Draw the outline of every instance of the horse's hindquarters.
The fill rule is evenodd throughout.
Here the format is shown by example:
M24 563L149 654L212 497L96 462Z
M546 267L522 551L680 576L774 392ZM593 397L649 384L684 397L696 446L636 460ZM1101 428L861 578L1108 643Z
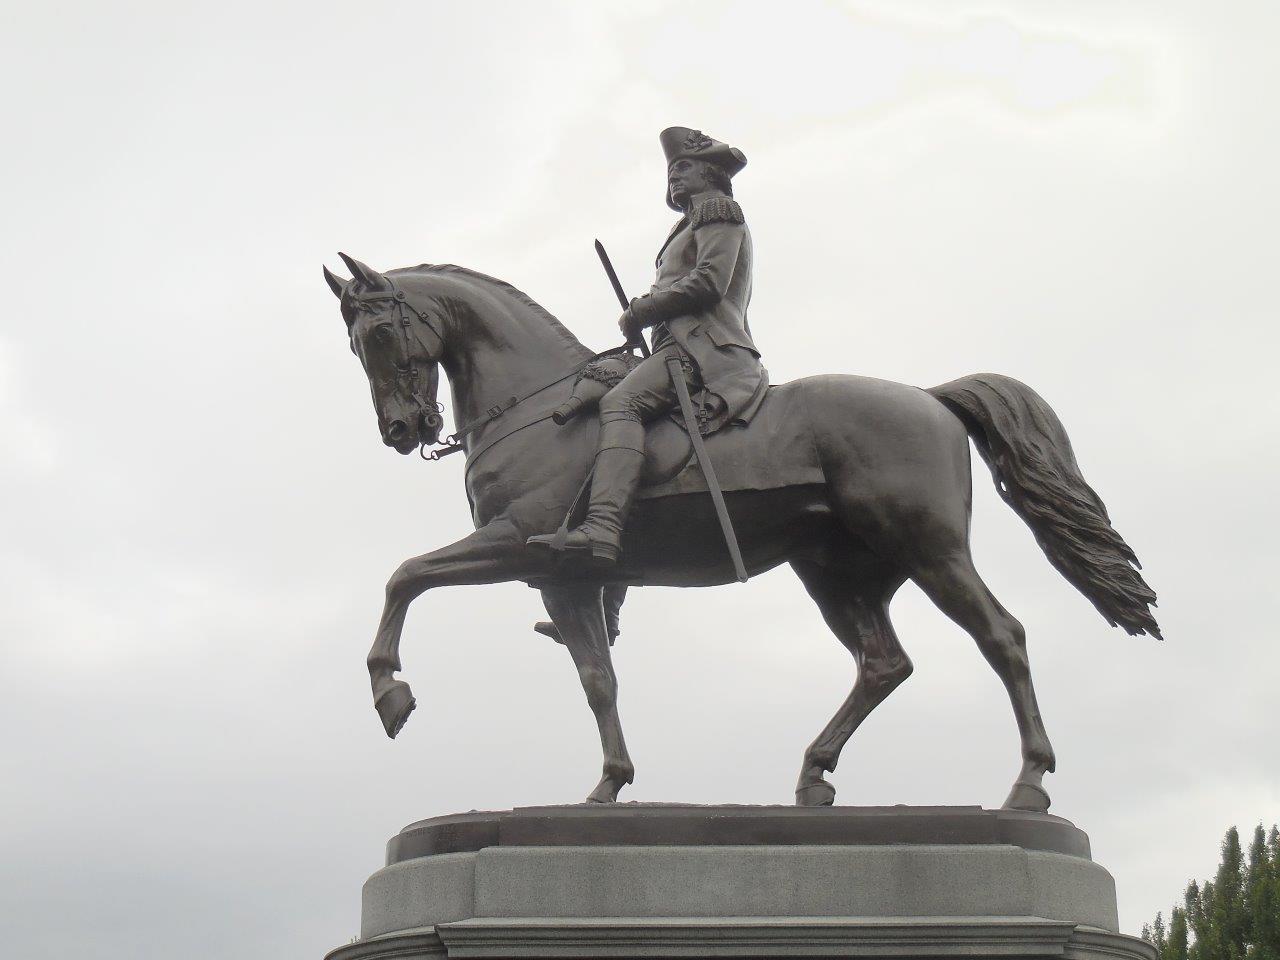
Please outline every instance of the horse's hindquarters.
M851 538L880 556L897 558L909 569L919 558L967 548L972 484L968 437L964 426L946 407L922 390L892 382L860 377L825 376L804 381L811 429L826 481L830 502L841 526Z
M788 394L791 415L769 430L756 432L755 422L741 438L752 442L754 455L793 449L780 441L784 430L789 443L800 439L810 445L820 483L804 483L770 489L730 490L724 495L748 572L754 575L791 560L802 558L855 565L859 569L888 562L897 565L913 550L951 549L966 542L971 484L967 434L959 420L934 398L913 387L869 378L835 375L810 378L775 388ZM735 577L709 495L699 492L643 499L635 507L623 542L624 574L635 574L638 582L695 587L732 582Z

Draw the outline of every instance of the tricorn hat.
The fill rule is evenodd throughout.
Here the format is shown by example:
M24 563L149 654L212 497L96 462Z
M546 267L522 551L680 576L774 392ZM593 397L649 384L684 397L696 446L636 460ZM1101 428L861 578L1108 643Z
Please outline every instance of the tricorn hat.
M721 167L731 179L746 165L746 158L742 151L707 136L699 130L674 125L662 131L659 137L662 148L665 154L668 168L677 160L686 157L709 161ZM680 209L671 201L669 188L666 195L666 204L674 209Z

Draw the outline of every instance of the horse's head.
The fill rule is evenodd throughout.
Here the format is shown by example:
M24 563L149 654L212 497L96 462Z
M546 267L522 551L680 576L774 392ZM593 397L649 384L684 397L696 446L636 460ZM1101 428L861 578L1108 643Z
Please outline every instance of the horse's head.
M420 446L436 443L442 427L441 408L436 399L439 380L439 363L444 346L438 327L390 278L344 254L339 254L354 276L346 282L324 267L324 277L339 300L353 352L360 360L367 375L383 441L404 455Z

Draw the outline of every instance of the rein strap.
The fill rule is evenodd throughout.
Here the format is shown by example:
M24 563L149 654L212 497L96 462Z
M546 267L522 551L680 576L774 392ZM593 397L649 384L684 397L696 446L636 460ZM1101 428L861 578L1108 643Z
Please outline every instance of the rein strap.
M373 292L353 295L355 299L366 302L389 301L395 304L403 335L408 376L415 386L410 389L410 396L419 405L422 415L430 426L439 427L444 406L435 399L438 374L433 366L429 380L429 397L423 397L416 387L417 372L410 344L410 321L405 311L411 311L431 332L442 346L445 340L425 314L408 302L405 293L397 288L391 278L387 277L391 290L383 292ZM503 402L489 407L483 415L473 420L446 437L434 449L427 451L427 442L420 445L419 454L425 461L436 461L465 449L463 440L482 428L504 416L507 412L546 390L580 374L589 364L602 357L630 350L634 344L625 344L593 355L563 375L522 396L512 396ZM438 365L439 359L427 356L427 362ZM486 446L485 450L510 434L506 434ZM532 422L551 418L549 414ZM533 425L529 423L516 430Z

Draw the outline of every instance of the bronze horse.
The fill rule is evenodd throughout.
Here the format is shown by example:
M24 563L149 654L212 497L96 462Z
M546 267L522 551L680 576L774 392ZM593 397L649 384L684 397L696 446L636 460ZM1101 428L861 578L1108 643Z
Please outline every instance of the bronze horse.
M1000 495L1027 523L1050 561L1109 621L1132 634L1160 635L1150 609L1156 597L1137 571L1137 557L1113 528L1101 501L1080 475L1065 430L1049 406L1030 388L1008 377L986 374L963 378L929 390L858 376L819 376L771 388L799 393L808 420L786 425L810 435L826 482L725 494L749 574L790 562L834 634L854 656L858 675L847 698L804 754L795 796L798 805L831 804L836 792L822 774L835 769L842 748L858 726L913 670L888 618L889 600L908 578L973 638L1008 690L1019 731L1023 764L1004 806L1044 812L1050 803L1042 778L1056 766L1034 693L1023 628L991 594L974 568L968 542L971 503L970 436L989 467ZM591 467L597 426L590 416L557 427L550 414L569 397L575 374L594 355L548 312L503 281L452 265L423 265L380 273L342 254L354 277L350 282L323 271L340 302L353 350L366 369L383 440L403 455L439 441L441 426L435 394L440 367L448 377L466 465L466 485L476 532L453 544L401 563L387 585L384 611L367 661L377 710L389 736L395 737L416 703L407 684L396 678L402 629L409 604L432 587L520 580L536 586L576 666L599 729L604 755L603 776L587 800L611 803L634 774L617 711L617 685L602 606L603 587L620 583L707 587L736 579L706 493L639 501L628 524L623 561L615 572L597 575L571 574L525 546L526 538L561 524ZM753 442L772 444L766 431Z

